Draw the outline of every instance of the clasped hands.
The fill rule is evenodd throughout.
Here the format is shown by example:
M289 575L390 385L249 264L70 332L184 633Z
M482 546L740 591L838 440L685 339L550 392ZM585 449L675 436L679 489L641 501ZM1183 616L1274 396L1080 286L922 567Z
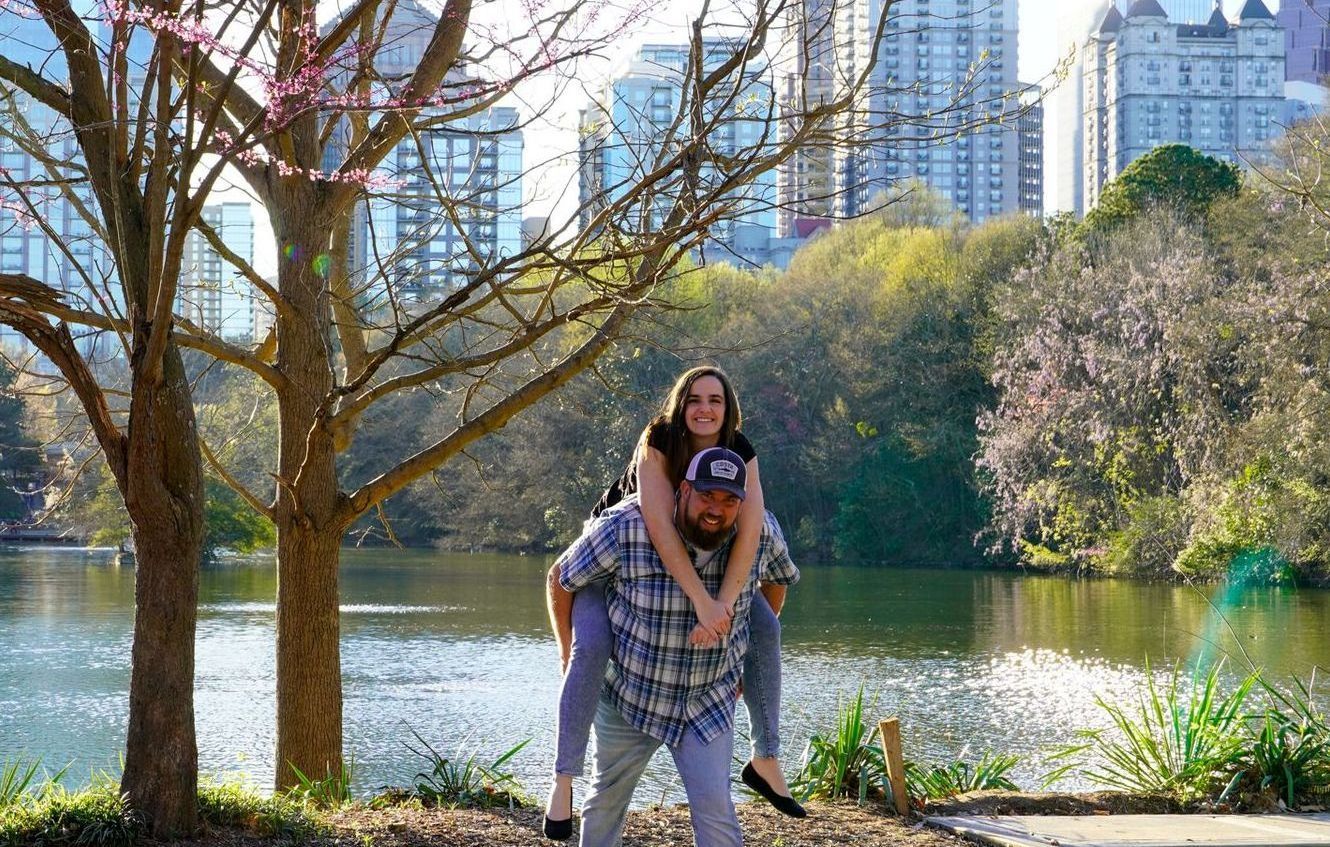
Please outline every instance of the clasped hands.
M689 634L689 644L693 646L713 647L719 644L729 633L734 612L734 605L715 598L709 598L705 603L693 605L699 622Z

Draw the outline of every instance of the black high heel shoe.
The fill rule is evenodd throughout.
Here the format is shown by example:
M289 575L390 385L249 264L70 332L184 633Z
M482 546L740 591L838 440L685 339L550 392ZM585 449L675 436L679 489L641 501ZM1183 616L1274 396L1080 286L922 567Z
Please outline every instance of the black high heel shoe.
M779 794L770 785L766 780L757 773L750 761L743 769L741 773L741 778L744 783L759 794L780 812L795 818L805 818L807 814L806 810L793 797Z
M568 817L560 820L551 819L547 813L543 818L543 824L542 829L544 836L548 839L556 841L566 841L572 836L572 799L570 791Z

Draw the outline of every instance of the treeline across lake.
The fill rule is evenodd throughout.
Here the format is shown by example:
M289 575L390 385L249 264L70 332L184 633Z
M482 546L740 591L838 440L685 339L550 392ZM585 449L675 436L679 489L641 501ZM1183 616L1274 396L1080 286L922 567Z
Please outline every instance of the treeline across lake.
M730 373L741 399L744 431L759 451L764 491L802 562L971 566L992 564L1162 576L1182 574L1281 580L1330 578L1330 384L1330 301L1325 234L1287 195L1239 180L1236 170L1175 146L1161 149L1124 174L1085 223L1012 216L972 226L923 192L819 236L798 253L785 273L706 261L679 274L659 296L670 308L655 309L591 371L469 448L464 456L387 501L376 518L356 525L352 542L547 552L569 543L609 480L622 472L644 427L680 370L713 361ZM201 427L252 491L271 490L276 413L260 383L215 366L196 380ZM375 406L354 442L344 471L353 485L426 444L476 399L442 381ZM72 520L96 526L120 521L109 492L98 497L95 473L67 509ZM246 537L245 505L216 483L218 538Z

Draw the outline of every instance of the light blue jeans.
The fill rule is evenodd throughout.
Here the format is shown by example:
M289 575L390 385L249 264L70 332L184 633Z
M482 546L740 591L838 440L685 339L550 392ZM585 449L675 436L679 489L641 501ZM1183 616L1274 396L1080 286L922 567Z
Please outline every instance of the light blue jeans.
M662 742L631 727L607 701L600 699L595 714L595 764L591 788L582 810L580 847L618 847L621 843L624 820L635 788L652 755ZM696 847L742 847L742 835L730 793L730 771L734 740L732 729L705 743L689 729L677 746L669 748L685 788Z
M604 581L596 581L575 594L572 608L573 634L569 664L561 686L557 720L555 773L580 777L585 769L585 757L589 734L610 657L612 637L606 603ZM756 592L749 613L750 640L743 670L743 695L750 719L753 757L775 757L779 755L779 717L781 690L781 628L778 618L761 592Z

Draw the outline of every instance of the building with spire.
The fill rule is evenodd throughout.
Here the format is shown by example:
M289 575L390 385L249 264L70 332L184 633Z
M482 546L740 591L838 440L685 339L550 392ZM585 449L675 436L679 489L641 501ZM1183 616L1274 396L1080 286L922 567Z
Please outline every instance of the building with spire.
M1158 145L1183 142L1221 160L1236 161L1261 155L1278 133L1284 110L1284 34L1263 0L1245 0L1236 19L1229 21L1217 3L1206 23L1180 23L1173 21L1158 0L1135 0L1124 14L1111 4L1082 51L1083 105L1083 210L1095 205L1104 187L1132 161Z

